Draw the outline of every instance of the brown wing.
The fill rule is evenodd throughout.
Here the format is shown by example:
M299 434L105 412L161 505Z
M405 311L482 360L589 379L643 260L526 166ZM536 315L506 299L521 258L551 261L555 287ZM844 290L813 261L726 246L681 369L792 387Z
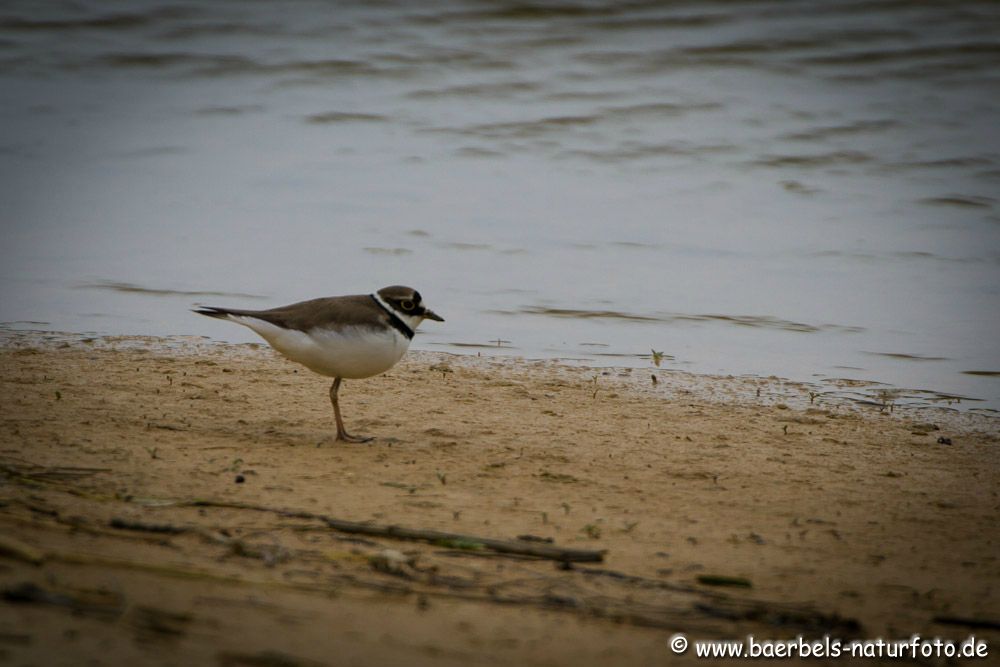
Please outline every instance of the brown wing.
M388 323L388 317L384 310L368 295L352 295L335 297L319 298L261 311L226 309L212 309L216 312L257 318L283 328L305 331L317 328L327 328L338 329L349 326L371 326L372 322Z

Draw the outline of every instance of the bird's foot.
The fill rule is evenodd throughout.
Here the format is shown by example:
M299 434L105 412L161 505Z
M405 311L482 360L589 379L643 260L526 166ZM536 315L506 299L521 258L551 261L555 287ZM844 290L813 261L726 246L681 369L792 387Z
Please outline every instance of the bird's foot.
M341 441L353 443L365 443L374 440L374 437L364 436L357 436L348 434L345 430L344 432L338 432L336 439L337 441Z

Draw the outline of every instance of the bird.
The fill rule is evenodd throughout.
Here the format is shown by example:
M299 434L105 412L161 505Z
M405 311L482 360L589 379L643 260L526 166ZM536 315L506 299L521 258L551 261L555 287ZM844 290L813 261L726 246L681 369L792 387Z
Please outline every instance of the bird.
M254 331L283 356L321 375L334 378L329 391L337 429L336 440L356 443L369 441L374 438L349 434L345 429L338 399L339 390L343 380L368 378L385 372L395 365L405 354L419 324L426 319L443 322L443 318L425 306L419 292L407 286L392 285L366 295L347 295L312 299L266 310L247 310L202 306L192 310L196 313L241 324Z

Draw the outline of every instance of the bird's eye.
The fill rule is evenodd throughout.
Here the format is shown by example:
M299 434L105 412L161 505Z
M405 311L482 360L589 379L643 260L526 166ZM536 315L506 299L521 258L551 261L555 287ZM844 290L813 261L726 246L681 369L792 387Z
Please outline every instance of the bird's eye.
M408 311L413 310L414 306L414 302L409 300L403 300L399 303L402 309Z

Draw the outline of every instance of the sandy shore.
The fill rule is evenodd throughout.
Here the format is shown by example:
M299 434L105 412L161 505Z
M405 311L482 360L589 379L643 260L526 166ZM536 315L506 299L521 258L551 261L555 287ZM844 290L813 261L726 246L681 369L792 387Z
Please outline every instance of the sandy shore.
M257 346L136 338L99 339L5 332L0 351L0 659L15 664L201 664L240 665L661 664L675 659L666 642L677 631L694 639L832 634L839 637L984 636L1000 651L1000 532L1000 432L996 418L933 410L908 413L818 397L786 381L694 376L665 370L605 371L536 362L414 353L384 376L345 384L341 398L348 430L378 437L367 445L334 444L327 382ZM493 553L471 539L429 543L331 531L323 517L501 539L605 551L603 562L571 564Z

